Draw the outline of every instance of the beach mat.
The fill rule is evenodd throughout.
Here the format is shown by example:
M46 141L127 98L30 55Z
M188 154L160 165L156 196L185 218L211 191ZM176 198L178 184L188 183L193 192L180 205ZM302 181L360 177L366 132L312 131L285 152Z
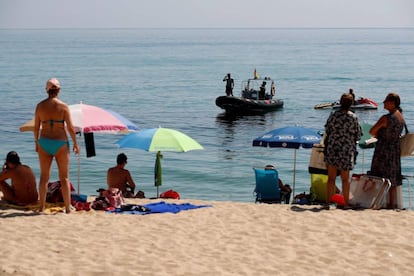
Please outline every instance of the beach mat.
M13 209L26 212L28 211L37 212L40 210L40 204L36 204L24 205L22 206L9 203L3 200L0 200L0 209ZM63 203L46 203L45 209L42 213L48 213L52 214L56 213L60 213L64 211L64 207Z
M143 215L159 213L177 213L181 211L201 208L208 207L212 207L212 205L194 205L190 203L184 203L180 204L172 203L167 203L163 201L160 202L147 204L145 205L135 205L136 207L131 206L131 210L122 210L122 208L117 208L113 210L105 211L109 213L128 214L136 214Z

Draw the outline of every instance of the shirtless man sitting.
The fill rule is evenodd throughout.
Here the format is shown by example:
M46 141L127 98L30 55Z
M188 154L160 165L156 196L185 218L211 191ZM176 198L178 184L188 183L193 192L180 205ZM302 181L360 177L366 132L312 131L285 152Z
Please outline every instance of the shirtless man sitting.
M37 203L38 199L38 195L36 183L36 178L32 170L29 166L21 164L20 159L18 155L15 151L12 151L7 154L6 161L4 165L0 174L0 189L3 194L3 200L4 200L12 204L21 205L25 205ZM11 179L11 186L4 180Z
M123 168L127 165L127 157L124 153L120 153L117 157L117 165L114 167L108 169L107 174L107 181L108 189L113 188L118 188L122 193L125 198L129 198L134 197L134 191L136 186L133 180L129 171Z

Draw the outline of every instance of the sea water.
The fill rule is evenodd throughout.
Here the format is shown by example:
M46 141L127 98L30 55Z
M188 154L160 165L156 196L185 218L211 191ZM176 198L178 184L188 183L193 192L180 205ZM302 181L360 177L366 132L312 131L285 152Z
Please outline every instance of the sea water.
M414 29L27 29L1 29L0 34L0 79L1 119L0 154L4 156L11 150L16 150L24 163L30 165L39 178L39 166L32 132L19 132L19 126L32 118L36 104L47 96L44 89L46 80L51 77L59 78L62 88L59 97L68 104L84 103L118 111L142 129L160 127L176 129L185 133L203 145L204 150L183 153L163 152L163 184L159 191L174 189L184 198L254 202L254 168L273 163L277 167L284 182L295 186L295 193L309 192L310 178L308 171L310 149L287 149L252 147L252 140L265 132L284 126L301 126L322 130L331 110L314 110L316 104L335 101L352 86L357 95L371 98L380 104L377 111L356 111L360 121L372 124L385 112L382 102L387 93L394 91L400 94L405 116L409 129L414 131L414 66ZM80 158L72 154L70 178L76 188L79 184L81 193L96 194L96 189L106 186L106 170L115 165L117 153L123 152L128 155L128 167L139 189L144 191L148 197L155 196L154 171L155 153L134 149L120 149L114 144L123 134L95 134L96 157L86 158L83 137L78 137L82 147ZM215 104L215 98L225 94L224 75L231 72L236 84L234 95L240 94L242 81L253 76L254 68L261 77L273 77L276 82L276 97L284 100L284 109L258 116L227 116ZM373 149L359 149L358 162L352 173L362 173L369 170ZM402 158L403 175L414 176L414 157ZM403 186L404 206L408 207L413 191L409 190L412 178L408 177ZM58 179L56 165L52 170L51 181ZM294 158L296 154L296 168L294 172Z

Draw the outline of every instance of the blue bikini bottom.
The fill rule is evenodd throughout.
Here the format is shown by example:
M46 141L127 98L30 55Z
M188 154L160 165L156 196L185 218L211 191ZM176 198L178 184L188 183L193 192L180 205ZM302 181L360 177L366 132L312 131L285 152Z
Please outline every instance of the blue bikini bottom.
M56 153L62 146L67 145L67 146L69 150L69 143L68 141L60 140L56 140L45 138L39 138L38 142L41 148L46 152L51 155L55 155Z

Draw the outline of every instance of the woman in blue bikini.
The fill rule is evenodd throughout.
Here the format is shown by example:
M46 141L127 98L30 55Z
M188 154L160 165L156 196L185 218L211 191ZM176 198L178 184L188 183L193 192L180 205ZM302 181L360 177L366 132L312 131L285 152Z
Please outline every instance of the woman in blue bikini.
M66 213L70 213L70 192L69 169L70 152L67 132L69 132L73 142L73 150L75 154L79 154L79 148L77 143L75 130L71 120L69 109L68 105L57 98L60 91L60 82L55 78L47 80L46 87L48 97L38 104L35 111L35 123L34 138L36 145L36 152L38 152L40 166L39 197L41 205L40 211L45 210L47 186L49 181L53 158L55 158L57 164Z

